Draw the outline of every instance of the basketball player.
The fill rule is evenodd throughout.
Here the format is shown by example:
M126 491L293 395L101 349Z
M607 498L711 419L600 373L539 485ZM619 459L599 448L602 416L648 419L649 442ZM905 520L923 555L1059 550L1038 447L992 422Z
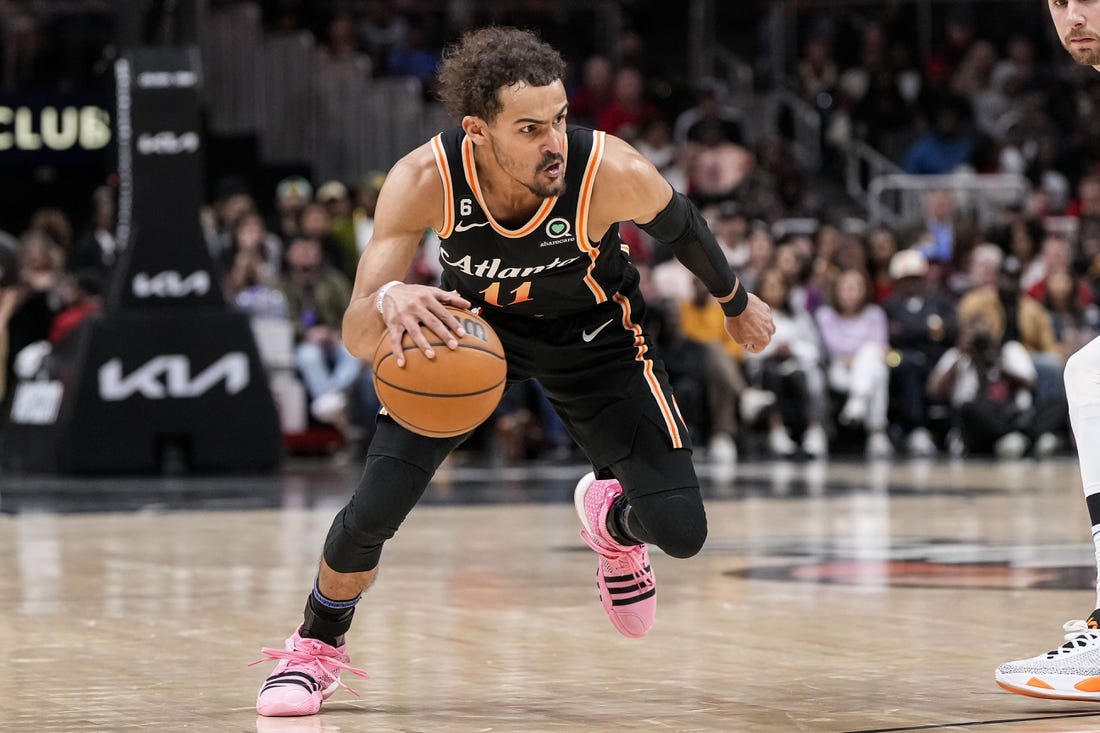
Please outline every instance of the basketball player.
M1096 338L1073 355L1067 361L1064 378L1072 427L1079 449L1079 465L1090 519L1098 569L1096 608L1086 620L1074 620L1064 624L1065 642L1061 647L1032 658L1007 663L997 667L995 679L1002 688L1023 695L1042 698L1100 701L1100 455L1095 448L1100 434L1100 338ZM1056 30L1066 49L1077 63L1100 69L1100 0L1049 0L1049 8Z
M751 353L766 347L774 330L768 306L742 288L697 209L630 145L603 132L567 127L568 107L560 54L528 32L496 27L471 32L446 54L438 75L440 97L462 125L441 133L400 160L388 174L379 196L373 237L362 258L342 331L348 350L367 359L385 332L400 365L404 363L401 341L406 332L429 359L435 355L425 335L434 332L452 349L465 334L443 306L478 307L503 340L510 382L535 378L596 470L578 483L575 499L584 539L599 556L597 579L603 606L616 630L631 638L648 633L656 611L655 584L646 546L650 542L674 558L696 555L706 538L706 520L687 431L672 396L663 364L654 358L641 324L645 306L639 292L639 277L618 234L618 222L631 220L669 247L723 305L728 332ZM332 524L302 622L281 650L265 649L266 657L279 662L257 697L258 713L273 716L314 714L339 684L340 670L351 670L344 640L361 594L375 581L381 550L419 499L440 463L464 438L443 439L418 436L380 414L359 487ZM443 289L401 283L425 228L436 230L442 242Z

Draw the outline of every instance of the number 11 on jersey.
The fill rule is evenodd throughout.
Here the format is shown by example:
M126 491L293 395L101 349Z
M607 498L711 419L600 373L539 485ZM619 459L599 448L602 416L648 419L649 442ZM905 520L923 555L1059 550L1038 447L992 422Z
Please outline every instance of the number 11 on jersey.
M517 288L511 291L514 296L511 302L503 304L505 306L512 305L533 300L529 295L531 287L531 281L525 281ZM483 294L485 303L497 307L503 306L499 301L500 289L500 282L494 282L491 286L480 292Z

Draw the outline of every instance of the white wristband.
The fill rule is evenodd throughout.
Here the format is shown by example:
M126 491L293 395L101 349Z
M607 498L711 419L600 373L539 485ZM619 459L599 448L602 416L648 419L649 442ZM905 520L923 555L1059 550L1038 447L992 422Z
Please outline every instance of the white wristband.
M384 299L389 289L396 285L404 284L403 282L398 280L395 280L388 282L379 288L376 300L376 307L379 312L384 315L383 304Z

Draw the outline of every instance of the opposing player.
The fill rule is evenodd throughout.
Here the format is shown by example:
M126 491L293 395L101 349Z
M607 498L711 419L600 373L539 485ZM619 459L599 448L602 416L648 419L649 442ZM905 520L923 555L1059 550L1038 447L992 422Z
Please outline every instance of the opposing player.
M599 554L597 582L605 610L617 631L631 638L646 634L654 622L657 595L646 544L652 543L674 558L697 554L707 535L706 519L691 455L691 442L670 391L667 376L640 326L645 306L617 224L630 219L668 246L722 304L729 333L752 353L766 346L774 330L768 306L741 287L699 212L632 147L609 134L566 126L568 108L561 55L529 32L492 27L467 34L444 58L438 78L441 99L461 122L403 157L387 176L379 197L373 237L360 263L352 298L344 319L343 338L351 353L368 358L384 332L402 364L401 339L406 332L429 359L435 356L424 334L433 331L452 349L464 333L443 306L479 307L503 340L511 382L535 377L595 469L579 482L575 495L584 540ZM361 594L375 580L382 548L420 498L438 465L465 438L437 439L418 436L381 414L359 487L332 523L303 621L281 649L264 649L278 664L259 692L257 711L272 716L314 714L339 684L340 670L351 670L344 640ZM401 283L425 228L435 229L442 241L443 289Z
M1095 450L1100 438L1100 338L1096 338L1071 356L1065 367L1064 378L1071 422L1078 448L1080 471L1091 524L1098 571L1095 610L1084 620L1073 620L1064 624L1065 642L1061 647L1032 658L1007 663L996 668L995 679L1002 688L1023 695L1043 698L1100 701L1100 451ZM1100 69L1100 2L1093 0L1049 0L1049 9L1056 30L1066 49L1077 63Z

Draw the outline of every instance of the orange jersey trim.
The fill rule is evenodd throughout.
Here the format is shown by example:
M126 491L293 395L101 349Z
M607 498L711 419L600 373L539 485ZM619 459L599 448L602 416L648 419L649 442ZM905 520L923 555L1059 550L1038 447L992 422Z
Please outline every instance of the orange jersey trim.
M442 134L432 137L431 142L436 164L444 188L444 219L442 227L437 233L440 239L445 239L452 234L455 221L454 198L454 189L446 153L441 140Z
M519 229L509 230L498 223L493 216L485 202L477 175L474 157L474 145L468 136L463 139L462 148L463 166L467 182L476 199L484 212L490 225L498 234L510 238L521 238L531 233L541 225L557 202L557 197L546 199L528 222Z
M654 372L652 359L645 356L649 349L640 326L632 321L630 304L629 299L617 292L613 298L623 311L622 327L634 334L636 351L635 360L641 363L643 367L643 375L658 406L665 423L671 441L674 448L683 448L684 444L680 429L676 419L679 414L678 406L671 404L661 388L660 383Z
M579 195L575 228L577 232L577 245L580 250L589 256L590 262L584 282L594 296L596 303L602 303L608 300L608 296L594 278L593 273L599 253L599 248L592 245L588 235L587 225L595 179L604 151L605 133L601 131L593 131L593 144L582 181Z

